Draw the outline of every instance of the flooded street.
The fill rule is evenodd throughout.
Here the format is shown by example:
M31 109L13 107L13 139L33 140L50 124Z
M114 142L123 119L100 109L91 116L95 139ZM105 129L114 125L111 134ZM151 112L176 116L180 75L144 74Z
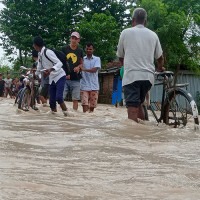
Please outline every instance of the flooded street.
M14 100L10 99L0 98L0 200L77 200L81 199L94 200L126 200L143 199L196 200L200 199L200 131L194 131L194 125L190 124L188 128L177 129L171 128L163 124L157 125L154 119L150 116L150 121L144 124L137 124L127 119L126 107L116 108L110 105L99 105L94 113L82 113L82 109L79 105L79 111L75 113L70 112L75 116L68 117L64 117L60 110L55 116L48 113L49 108L40 107L40 111L35 111L31 110L28 112L19 111L13 106ZM72 104L67 102L67 107L72 108Z

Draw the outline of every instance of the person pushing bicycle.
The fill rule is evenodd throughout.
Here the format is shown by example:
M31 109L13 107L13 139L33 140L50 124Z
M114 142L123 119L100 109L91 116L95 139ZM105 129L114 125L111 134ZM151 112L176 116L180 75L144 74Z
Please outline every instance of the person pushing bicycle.
M154 72L155 74L154 57L158 62L158 67L157 71L163 71L163 61L162 50L158 36L152 31L145 27L147 20L147 15L146 11L142 8L137 8L133 11L132 22L132 28L128 28L122 31L119 41L118 46L117 55L119 58L119 60L124 68L124 75L122 83L124 90L125 99L128 112L128 118L133 120L139 122L138 118L144 120L145 116L143 111L142 104L144 101L146 95L151 88L154 83Z

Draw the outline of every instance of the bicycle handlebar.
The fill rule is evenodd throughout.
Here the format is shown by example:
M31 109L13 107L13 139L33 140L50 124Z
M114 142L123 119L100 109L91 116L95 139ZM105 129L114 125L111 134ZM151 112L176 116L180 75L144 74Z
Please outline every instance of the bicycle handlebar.
M155 74L157 77L160 76L164 77L167 76L172 76L175 74L171 71L165 71L161 72L155 72Z

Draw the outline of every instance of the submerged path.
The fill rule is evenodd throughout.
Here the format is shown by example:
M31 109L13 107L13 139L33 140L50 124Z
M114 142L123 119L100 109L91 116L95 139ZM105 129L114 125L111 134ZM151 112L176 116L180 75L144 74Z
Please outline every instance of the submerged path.
M192 123L188 128L180 129L174 129L164 125L157 126L152 117L146 124L137 124L127 119L126 108L117 108L107 105L99 105L95 112L83 114L80 107L78 112L74 113L72 117L64 117L60 111L57 115L51 115L47 113L50 108L40 108L39 112L31 110L28 112L18 111L11 99L0 98L0 200L75 200L84 199L91 200L95 199L112 200L140 199L195 200L200 199L200 132L194 131ZM72 104L67 102L68 108L72 107Z

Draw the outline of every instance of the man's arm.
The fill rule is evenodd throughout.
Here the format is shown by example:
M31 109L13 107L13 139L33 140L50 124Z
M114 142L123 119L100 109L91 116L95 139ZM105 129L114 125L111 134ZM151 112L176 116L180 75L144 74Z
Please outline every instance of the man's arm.
M166 71L165 70L164 66L163 68L164 60L163 55L162 55L157 59L158 65L157 73L158 72Z
M82 69L83 65L83 59L81 57L80 62L80 64L76 67L74 68L74 72L80 73L78 72Z
M95 60L95 62L92 68L91 69L87 69L82 66L81 70L87 72L92 73L96 73L101 67L101 59L98 57L96 57Z
M123 33L125 32L122 32L120 36L117 48L117 54L116 54L119 59L119 61L120 61L122 66L124 66L124 55L125 57L124 46L123 42L124 40L124 34Z
M87 72L92 73L96 73L99 68L97 67L95 67L91 69L86 69L82 67L81 70Z

